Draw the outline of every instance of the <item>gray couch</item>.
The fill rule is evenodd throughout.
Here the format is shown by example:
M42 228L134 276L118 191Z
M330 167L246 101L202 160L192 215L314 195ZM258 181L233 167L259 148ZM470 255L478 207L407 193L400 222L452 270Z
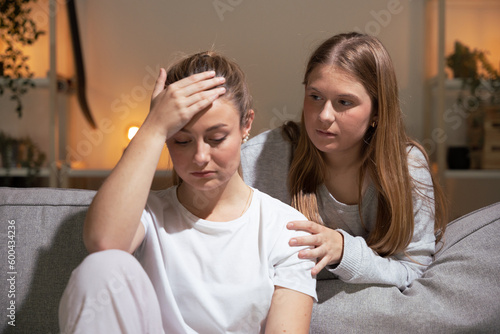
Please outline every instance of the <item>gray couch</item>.
M314 306L311 333L500 333L500 202L463 217L449 224L445 237L445 244L421 279L416 280L403 294L397 288L382 286L348 285L323 273L318 278L318 289L319 303ZM72 271L86 255L82 240L82 223L88 206L95 192L84 190L38 188L24 189L0 188L0 215L1 219L0 240L0 309L2 333L58 333L57 312L59 299Z

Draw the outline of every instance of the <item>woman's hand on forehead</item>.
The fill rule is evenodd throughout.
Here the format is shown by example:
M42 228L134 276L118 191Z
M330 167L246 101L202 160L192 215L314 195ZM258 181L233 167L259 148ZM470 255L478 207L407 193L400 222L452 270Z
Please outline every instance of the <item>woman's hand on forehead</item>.
M166 71L161 69L153 91L150 112L146 121L150 121L159 131L159 133L167 139L185 126L196 114L209 106L220 96L226 92L225 87L218 87L226 81L223 77L216 77L214 71L209 71L195 74L188 77L184 78L165 87L166 77Z

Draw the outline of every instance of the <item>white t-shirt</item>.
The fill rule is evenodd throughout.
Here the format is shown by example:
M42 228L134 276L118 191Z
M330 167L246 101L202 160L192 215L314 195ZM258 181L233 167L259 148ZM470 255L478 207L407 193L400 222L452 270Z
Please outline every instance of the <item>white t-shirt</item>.
M166 333L255 333L263 332L275 285L295 290L316 298L315 281L310 274L314 261L299 259L296 253L304 247L289 247L289 239L306 233L288 230L285 225L290 221L306 219L302 214L289 206L255 189L249 209L240 217L230 222L214 222L201 219L193 215L178 202L175 186L162 191L151 192L141 220L146 230L145 238L135 254L153 283L161 306L163 322Z

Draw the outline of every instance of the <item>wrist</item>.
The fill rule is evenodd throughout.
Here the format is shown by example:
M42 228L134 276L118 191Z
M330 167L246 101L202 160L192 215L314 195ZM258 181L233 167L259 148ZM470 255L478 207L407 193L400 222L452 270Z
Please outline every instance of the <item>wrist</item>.
M334 234L333 238L334 242L334 245L337 245L337 248L334 254L338 254L326 265L331 269L333 269L339 265L342 260L344 252L344 237L342 233L336 230L334 230Z
M168 129L164 126L162 121L158 119L154 119L154 117L150 117L148 116L137 132L137 135L140 135L142 137L146 137L151 140L163 142L164 144L168 137Z
M337 263L340 263L343 257L344 253L344 236L341 232L337 231L338 240L338 244L340 244L340 255Z

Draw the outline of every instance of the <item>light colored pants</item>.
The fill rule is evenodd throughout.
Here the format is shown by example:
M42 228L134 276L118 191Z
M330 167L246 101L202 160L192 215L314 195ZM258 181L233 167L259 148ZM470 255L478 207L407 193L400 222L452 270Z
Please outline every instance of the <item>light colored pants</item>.
M153 286L149 278L138 261L129 253L117 250L107 250L89 255L84 260L73 272L61 300L59 308L59 323L61 334L73 333L164 333L159 303Z

